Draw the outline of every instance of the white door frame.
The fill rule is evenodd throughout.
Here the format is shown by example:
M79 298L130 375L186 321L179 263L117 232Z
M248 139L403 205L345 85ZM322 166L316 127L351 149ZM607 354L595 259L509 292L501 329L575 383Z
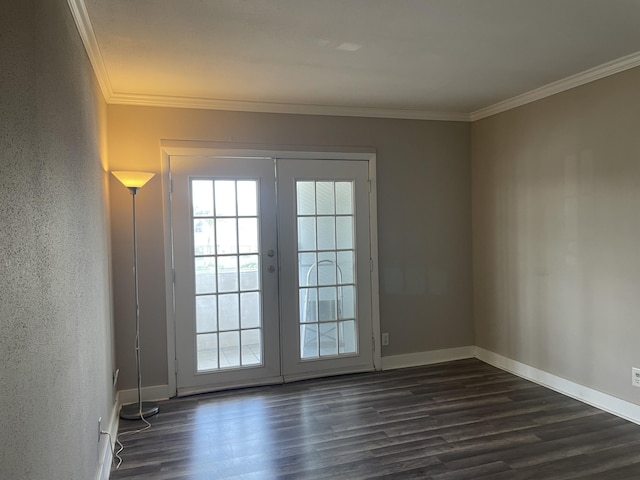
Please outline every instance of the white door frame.
M165 281L167 332L168 390L170 396L177 396L176 363L176 349L174 293L174 268L172 239L171 204L170 156L192 156L261 157L324 160L354 160L367 161L370 187L369 203L370 215L371 294L372 330L374 341L373 361L375 370L381 370L381 348L380 325L378 252L377 219L376 156L374 149L335 147L261 145L251 144L234 144L215 142L177 141L161 141L161 167L163 199L163 224L165 251Z

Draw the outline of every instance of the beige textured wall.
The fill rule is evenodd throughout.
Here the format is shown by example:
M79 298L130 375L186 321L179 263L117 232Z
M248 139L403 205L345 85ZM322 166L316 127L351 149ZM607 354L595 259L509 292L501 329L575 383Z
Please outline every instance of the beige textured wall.
M476 345L538 368L630 401L639 402L640 392L630 386L630 366L640 366L638 319L640 298L640 69L634 69L474 123L472 127L472 145L474 304Z
M109 419L114 399L111 384L112 348L106 180L106 108L65 0L25 0L3 3L0 21L0 366L0 479L62 479L85 480L94 478L98 462L97 418Z
M377 152L380 289L380 300L382 331L389 332L391 344L383 349L383 356L463 346L473 344L471 279L469 125L464 123L267 114L121 106L110 105L108 109L109 129L109 157L113 169L139 169L160 172L160 143L162 139L310 146L374 147ZM140 291L142 360L144 385L167 384L166 331L161 179L157 177L137 195L140 217ZM133 326L131 313L130 195L112 182L113 264L118 366L122 369L120 388L132 388L134 384Z

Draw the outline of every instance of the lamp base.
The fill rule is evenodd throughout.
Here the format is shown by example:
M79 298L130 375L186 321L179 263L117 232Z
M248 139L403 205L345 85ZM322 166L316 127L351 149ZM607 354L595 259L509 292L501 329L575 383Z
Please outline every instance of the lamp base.
M150 402L142 402L141 406L137 403L128 404L121 407L119 416L123 419L132 420L138 420L142 418L147 418L153 416L159 412L159 408L156 403Z

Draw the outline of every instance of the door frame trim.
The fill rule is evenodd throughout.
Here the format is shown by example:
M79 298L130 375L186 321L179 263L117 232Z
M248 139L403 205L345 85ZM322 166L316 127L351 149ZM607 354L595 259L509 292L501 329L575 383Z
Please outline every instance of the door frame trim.
M177 396L176 324L175 320L173 243L171 209L170 156L192 156L263 157L319 160L344 160L367 161L370 190L369 195L371 275L371 302L373 346L373 365L375 370L381 370L381 348L380 325L377 208L376 161L376 150L370 147L357 147L286 145L192 141L160 140L163 217L164 249L167 345L168 391L171 396Z

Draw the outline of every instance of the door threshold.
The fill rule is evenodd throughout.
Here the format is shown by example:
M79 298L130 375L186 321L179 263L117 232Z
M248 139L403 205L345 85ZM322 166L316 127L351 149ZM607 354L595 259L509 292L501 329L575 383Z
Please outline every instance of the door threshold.
M362 366L364 367L346 369L328 370L324 371L285 375L284 378L284 383L289 383L299 381L315 379L328 377L371 372L375 371L374 365Z
M203 386L178 388L176 396L181 397L214 392L252 387L275 385L284 383L284 379L281 375L276 377L262 378L257 380L237 382L232 382L223 384Z

